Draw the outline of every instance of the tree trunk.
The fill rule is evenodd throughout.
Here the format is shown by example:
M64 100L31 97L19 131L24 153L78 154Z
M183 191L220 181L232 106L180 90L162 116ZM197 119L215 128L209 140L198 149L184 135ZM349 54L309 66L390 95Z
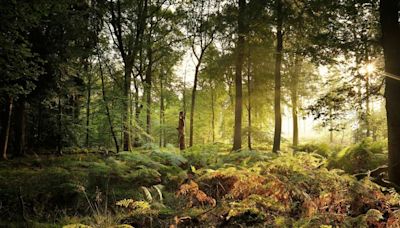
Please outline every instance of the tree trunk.
M274 102L275 120L274 139L273 148L273 152L277 152L280 150L281 136L282 121L281 110L281 69L282 58L283 46L283 34L282 29L283 21L282 8L282 4L281 0L277 0L277 7L276 11L277 15L277 46L276 50L275 71L275 97Z
M213 85L211 85L211 111L212 117L211 116L212 133L212 143L215 143L215 93Z
M91 73L88 72L88 65L87 60L84 61L85 67L84 65L84 70L87 75L88 79L87 90L87 94L86 113L86 139L85 143L86 147L88 147L90 146L89 137L90 131L89 127L90 123L90 112L91 94L91 90L92 78Z
M20 156L25 154L26 140L26 104L25 99L21 98L18 103L16 112L15 114L17 115L16 130L17 147L16 154Z
M164 144L165 139L164 130L164 113L165 109L164 104L164 90L163 75L159 75L161 76L160 79L160 138L159 145L161 148Z
M9 137L11 125L11 119L13 108L13 99L10 95L7 107L7 120L5 125L5 129L3 143L3 157L6 161L7 159L7 153Z
M334 104L330 103L329 114L329 134L330 134L329 138L331 145L334 141L334 137L333 132L334 132L333 117L333 105Z
M116 152L119 153L119 146L115 131L114 130L113 122L112 121L110 112L106 96L105 85L104 79L104 75L103 68L102 68L100 55L98 52L99 58L99 64L101 81L102 91L102 96L104 104L106 109L106 113L110 129L111 134L115 144Z
M196 93L198 81L198 76L200 68L201 63L201 59L199 59L195 69L194 85L193 86L191 104L190 122L189 131L189 147L192 147L193 145L193 141L194 135L193 137L194 131L194 117L195 107Z
M368 72L366 75L366 109L365 120L367 132L366 133L366 137L370 137L371 135L371 131L370 122L369 117L370 119L370 87L369 78L370 76Z
M125 68L124 92L123 107L123 147L124 151L130 151L131 149L130 127L130 123L129 119L130 113L130 95L131 91L130 87L131 81L131 76L132 68L130 65L126 65Z
M185 116L184 112L181 111L179 114L179 122L177 130L178 130L178 141L180 150L184 150L185 148Z
M150 47L148 50L148 59L149 63L147 68L146 71L145 85L146 89L146 132L149 136L151 133L151 99L152 79L152 67L153 63L152 56L152 51Z
M292 76L292 88L291 92L292 108L293 131L293 146L294 148L298 146L299 140L298 120L298 83L300 71L300 62L296 58L295 63L295 71L293 75Z
M252 144L251 140L252 134L252 118L251 113L252 109L251 98L252 94L251 93L251 71L251 64L250 59L251 61L250 54L250 50L249 48L248 57L247 76L247 81L248 99L248 138L247 136L248 144L248 149L251 150L252 150Z
M242 88L242 70L244 58L245 32L246 33L245 21L245 16L246 0L239 0L239 5L238 28L238 34L237 47L236 51L237 51L235 75L235 121L233 142L233 146L232 150L235 151L240 150L242 147Z
M139 125L140 121L140 114L143 107L139 100L139 89L137 80L134 80L135 96L135 124L138 125ZM135 133L133 145L134 147L138 147L141 146L138 128L135 128Z
M394 75L399 79L397 79L386 77L385 98L386 96L387 123L388 131L389 177L390 181L399 186L400 184L400 98L399 94L400 86L400 43L399 8L399 1L391 0L381 0L380 5L380 17L382 33L383 37L382 41L383 45L385 60L385 72Z
M63 140L62 125L62 109L61 98L59 94L58 101L58 116L57 120L58 130L57 150L57 152L60 156L62 153Z

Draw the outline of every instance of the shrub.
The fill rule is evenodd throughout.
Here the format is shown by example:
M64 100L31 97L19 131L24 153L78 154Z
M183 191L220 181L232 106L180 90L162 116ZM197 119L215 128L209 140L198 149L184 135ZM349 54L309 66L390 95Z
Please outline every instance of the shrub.
M310 153L314 153L318 154L327 158L331 155L331 151L329 145L324 143L307 143L298 146L295 148L293 148L297 151L300 151Z
M369 140L365 140L360 143L350 146L342 150L330 158L328 164L328 168L334 168L341 169L348 173L353 174L365 172L369 170L372 170L380 166L387 164L387 156L385 148L385 144L381 142L373 142Z

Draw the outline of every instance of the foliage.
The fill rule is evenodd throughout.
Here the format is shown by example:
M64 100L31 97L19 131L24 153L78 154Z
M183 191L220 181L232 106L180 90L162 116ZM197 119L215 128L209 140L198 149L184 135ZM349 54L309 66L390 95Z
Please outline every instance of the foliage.
M383 165L387 164L387 159L386 146L384 142L372 142L369 138L360 143L347 147L340 151L336 154L329 160L328 167L333 168L342 169L348 173L353 174L365 172L376 168Z
M196 181L205 193L217 200L221 213L229 224L245 224L250 225L259 224L270 225L283 223L289 226L313 226L349 224L356 226L363 224L383 224L390 223L397 218L394 212L397 204L398 194L384 193L379 186L367 179L359 182L354 178L343 174L337 170L330 171L323 167L326 158L312 154L298 153L294 155L286 154L266 162L260 162L249 168L224 168L213 170L197 171L202 174ZM390 216L384 218L372 219L376 212L382 214L386 213Z
M311 153L315 153L325 157L326 158L330 157L331 153L332 153L330 149L328 144L322 143L305 143L307 144L302 144L293 149L297 150L295 151L299 151Z

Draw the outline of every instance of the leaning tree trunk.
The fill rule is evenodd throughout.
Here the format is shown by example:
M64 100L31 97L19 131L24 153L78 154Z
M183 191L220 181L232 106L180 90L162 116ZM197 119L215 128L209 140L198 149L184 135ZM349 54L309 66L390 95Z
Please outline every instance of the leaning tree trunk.
M237 52L236 64L235 81L235 121L233 142L233 146L232 150L235 151L242 149L242 114L243 110L242 103L243 103L242 98L242 71L244 59L245 31L246 33L245 22L245 14L246 0L239 0L239 5L238 28Z
M380 19L383 38L382 40L385 59L385 70L387 74L393 75L393 77L386 77L385 98L386 96L387 123L388 131L389 177L390 181L400 186L400 96L399 92L400 88L400 37L399 12L399 7L400 1L392 0L381 0L380 5Z
M11 119L13 108L13 97L10 96L9 99L7 109L7 120L5 126L4 138L3 143L3 157L6 161L7 159L7 153L9 137L11 125Z
M275 69L275 97L274 102L275 120L274 139L273 148L273 152L277 152L280 150L281 136L282 125L281 106L281 65L282 61L283 43L283 34L282 29L283 21L282 8L282 4L281 0L277 0L277 44L276 52Z

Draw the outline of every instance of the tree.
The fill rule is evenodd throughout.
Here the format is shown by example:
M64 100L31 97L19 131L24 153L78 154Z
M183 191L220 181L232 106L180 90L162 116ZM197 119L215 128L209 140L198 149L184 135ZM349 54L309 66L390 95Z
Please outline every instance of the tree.
M398 92L400 88L400 41L400 35L399 14L400 10L399 6L400 2L397 0L380 0L380 18L382 33L382 42L384 51L385 63L385 72L391 75L390 77L386 77L385 97L386 97L387 122L388 128L389 174L390 180L397 185L400 185L400 101Z
M242 149L242 115L243 111L242 90L242 71L244 59L244 53L246 30L245 18L246 6L246 0L240 0L238 5L239 9L238 19L237 24L238 22L238 35L236 49L236 53L235 78L235 115L233 143L233 149L234 151Z
M136 3L138 4L132 6L133 2L127 1L122 2L118 0L116 2L112 1L109 3L110 7L110 17L109 21L112 26L112 35L114 43L118 50L124 65L124 80L123 90L124 94L123 105L123 150L131 150L130 117L130 107L131 86L132 72L137 55L139 51L145 29L145 22L148 17L147 13L148 7L148 0L141 0Z
M282 28L283 24L283 13L282 8L283 8L282 4L283 4L281 0L276 0L276 23L277 28L276 37L276 48L275 71L275 82L274 91L275 97L274 102L275 122L274 139L273 148L273 152L277 152L280 150L281 136L282 121L281 106L281 69L283 50L283 32Z
M198 84L198 79L202 64L204 56L207 50L213 42L216 34L216 26L215 15L219 8L218 2L215 2L211 0L201 0L199 1L191 2L192 6L193 7L189 8L190 12L187 19L188 21L187 28L190 41L190 45L194 56L196 61L195 68L193 86L192 90L190 111L189 138L189 147L193 147L194 133L194 119L195 111L196 95Z

